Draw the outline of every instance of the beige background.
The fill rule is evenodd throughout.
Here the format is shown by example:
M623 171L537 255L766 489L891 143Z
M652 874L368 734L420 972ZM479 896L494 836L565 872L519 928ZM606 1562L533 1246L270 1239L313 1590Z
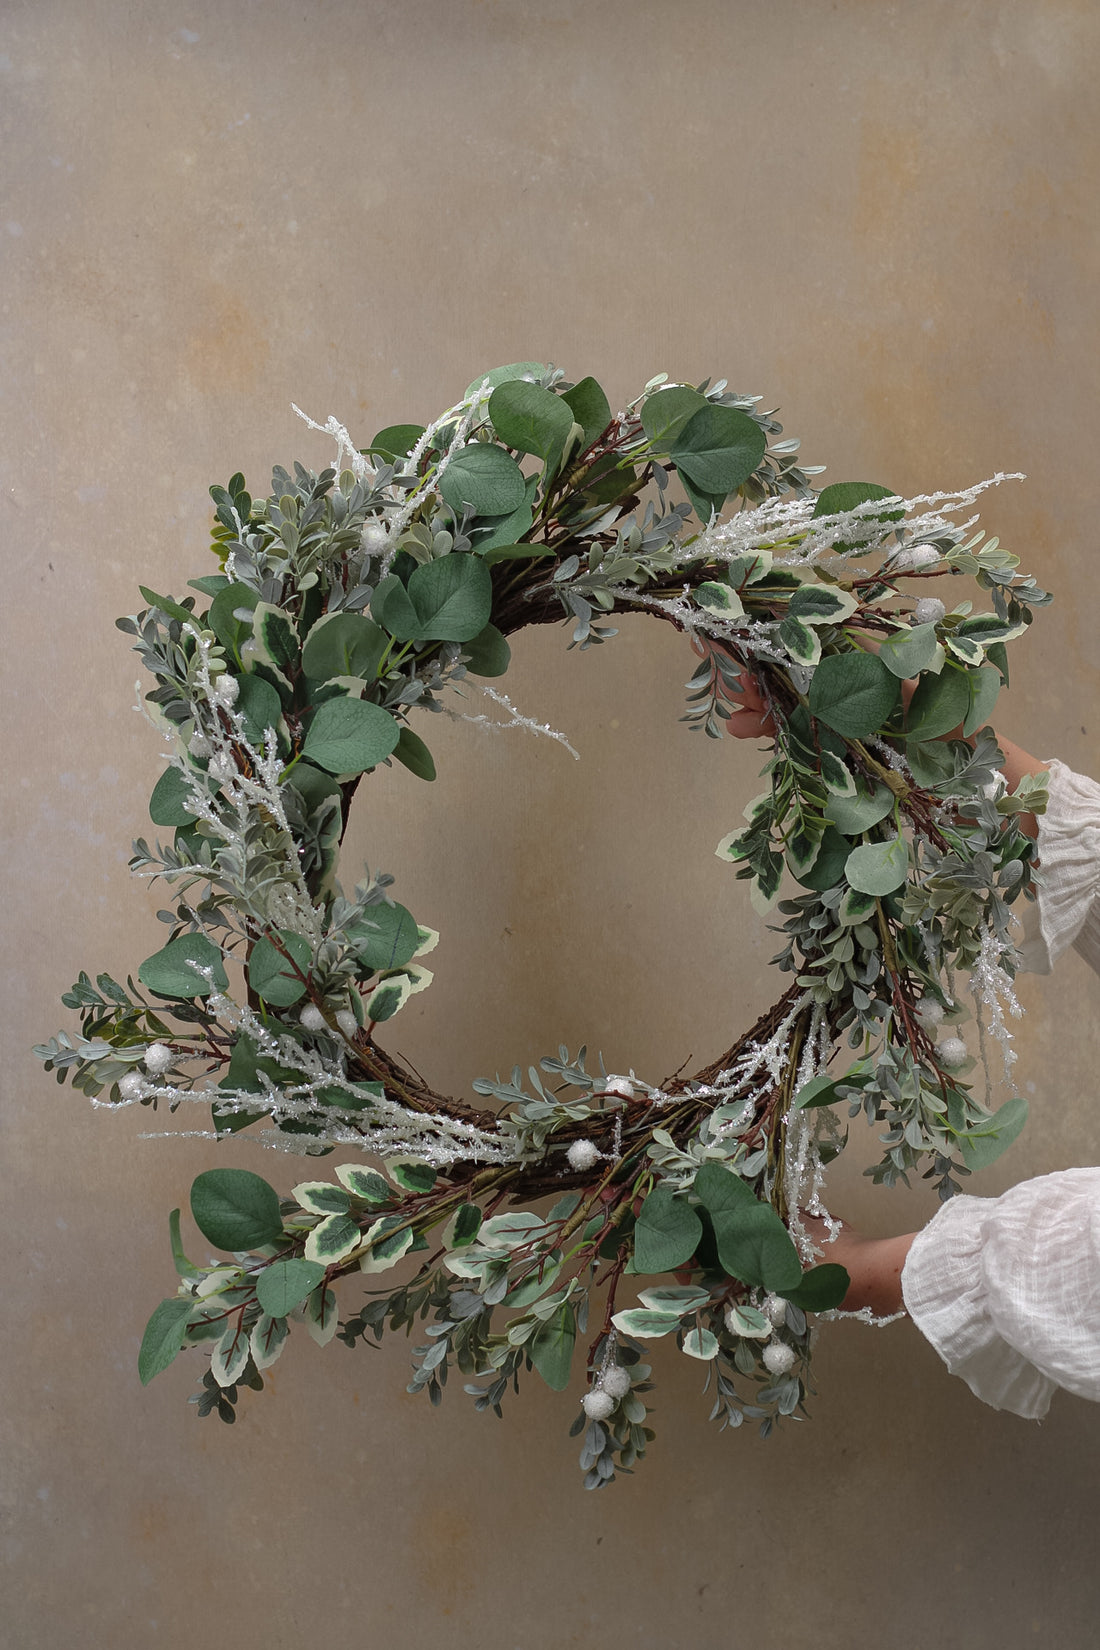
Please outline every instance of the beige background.
M697 1368L662 1353L657 1442L638 1476L586 1497L566 1433L578 1397L531 1388L502 1423L476 1416L453 1388L440 1412L404 1395L408 1351L295 1345L233 1429L197 1421L185 1401L202 1366L194 1354L142 1392L134 1361L146 1313L173 1286L164 1217L212 1155L203 1143L141 1140L148 1116L103 1116L41 1074L26 1050L66 1021L56 999L81 967L125 972L157 945L156 895L131 882L124 865L156 768L155 739L131 711L136 665L111 621L138 606L137 580L177 591L205 565L209 484L241 466L255 488L276 461L328 462L329 448L289 411L335 412L359 434L441 409L478 370L518 357L549 358L625 400L657 369L762 393L831 479L881 479L903 491L958 486L1003 468L1029 476L990 499L985 519L1059 596L1022 645L1006 722L1023 742L1097 773L1095 563L1097 76L1100 14L1090 0L841 1L293 0L6 0L1 7L4 635L6 1281L3 1350L5 1650L343 1644L540 1650L618 1642L659 1650L717 1642L782 1650L892 1650L1095 1643L1098 1410L1064 1395L1041 1428L983 1409L908 1326L825 1330L813 1418L769 1442L710 1430ZM444 1088L581 1039L652 1078L713 1053L771 997L769 937L712 851L753 791L755 751L690 739L677 722L690 659L675 637L639 620L606 649L567 656L560 631L521 637L507 691L582 749L432 722L441 779L430 793L400 769L362 796L347 855L389 868L416 914L443 930L435 985L399 1021L398 1044ZM1020 1072L1035 1107L1027 1139L983 1178L989 1194L1031 1174L1098 1159L1096 982L1072 956L1054 983L1027 981ZM888 1195L860 1177L875 1142L859 1137L835 1181L835 1203L873 1231L905 1228L933 1211L925 1188ZM239 1143L231 1160L291 1185L295 1166Z

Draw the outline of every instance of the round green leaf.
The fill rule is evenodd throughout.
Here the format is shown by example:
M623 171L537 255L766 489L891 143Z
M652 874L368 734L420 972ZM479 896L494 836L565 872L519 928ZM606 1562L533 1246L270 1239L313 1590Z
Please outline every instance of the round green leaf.
M206 626L214 632L225 651L239 660L241 644L251 635L253 613L260 600L258 592L238 582L232 582L215 595L205 621Z
M366 452L391 461L406 457L424 434L424 427L416 424L397 424L387 427L377 433Z
M919 742L943 737L963 722L970 708L970 693L969 674L963 669L948 664L939 675L924 675L919 681L909 705L906 720L906 737Z
M583 446L588 447L608 429L612 416L610 406L602 389L595 379L590 376L581 380L571 389L561 394L561 400L569 406L573 418L583 429Z
M747 413L735 408L708 404L689 419L673 443L670 455L679 472L699 490L710 495L725 495L739 487L755 470L763 458L766 448L766 434Z
M869 795L861 790L854 796L830 796L824 810L826 819L847 837L855 837L868 830L887 816L893 809L895 802L894 794L884 785L876 784L873 792Z
M963 735L968 737L975 732L986 722L998 697L1001 684L1000 673L996 668L984 665L968 673L968 683L970 691L970 706L963 725Z
M191 786L180 770L173 766L168 766L157 781L150 798L149 811L153 823L162 826L180 827L193 824L195 816L190 805Z
M900 683L875 654L854 652L826 656L817 667L810 686L809 707L811 714L845 737L862 739L875 734L892 715L900 699Z
M276 1318L285 1317L304 1301L325 1277L326 1268L319 1263L298 1258L274 1262L259 1274L256 1283L256 1297L263 1311Z
M404 905L379 903L368 907L361 919L348 930L348 939L363 964L372 971L402 967L412 959L419 945L419 936L416 922Z
M186 998L204 997L215 991L226 991L228 982L220 950L202 933L191 933L176 938L144 961L138 969L138 979L157 995ZM209 979L200 973L199 969L211 971Z
M318 683L337 677L357 677L373 681L389 642L387 634L369 618L355 613L338 613L325 616L311 628L302 652L302 668L306 676Z
M263 937L254 946L248 964L249 986L271 1006L286 1007L298 1001L306 990L305 982L294 972L290 964L268 937ZM312 951L308 941L298 934L284 930L278 930L279 940L302 973L308 973L312 960Z
M277 729L282 715L282 707L278 692L268 681L253 673L247 673L238 678L239 694L236 708L243 717L245 734L251 745L260 752L264 749L265 735L268 729Z
M846 513L864 503L879 499L896 497L892 490L877 484L865 482L834 483L824 488L818 496L813 514L815 518ZM869 518L875 520L899 520L904 512L900 510Z
M480 390L486 380L491 388L495 388L507 382L527 378L537 379L543 377L547 370L544 364L532 362L517 362L493 369L477 377L468 385L465 394L469 396Z
M503 516L518 509L525 501L525 483L523 474L515 460L501 447L493 444L473 442L457 453L439 479L439 491L446 502L459 517L469 507L479 516Z
M845 875L850 887L870 896L880 898L893 892L904 884L908 876L909 862L908 848L903 838L899 836L891 841L864 844L852 850L845 865Z
M777 1291L786 1299L805 1311L820 1312L839 1307L850 1287L850 1276L844 1267L833 1263L828 1263L813 1267L805 1272L796 1288Z
M394 758L416 776L426 781L434 781L436 774L435 764L429 749L423 740L409 728L403 727L393 753Z
M506 639L496 626L488 623L481 632L465 644L463 650L468 656L467 669L470 673L489 678L503 676L507 671L511 656L510 647Z
M891 671L900 678L911 678L916 676L932 662L938 645L935 623L929 623L900 630L881 644L879 656Z
M667 452L690 418L709 404L699 391L684 385L675 385L665 389L660 389L651 394L642 405L640 416L643 429L657 451Z
M658 1184L644 1201L634 1230L634 1268L641 1273L660 1273L673 1270L692 1257L702 1238L703 1230L699 1216L685 1198L677 1196L668 1185Z
M243 1169L223 1168L204 1172L197 1177L191 1188L191 1211L197 1225L207 1240L219 1248L231 1252L249 1250L271 1243L283 1233L278 1194L262 1177Z
M546 459L561 451L573 423L572 410L561 397L535 384L519 379L502 384L494 390L488 404L488 415L499 438L508 447Z
M415 568L409 579L408 596L416 615L420 639L466 642L478 637L488 623L492 605L492 577L484 561L476 555L452 553Z
M302 746L302 755L331 774L354 775L374 767L394 750L400 734L398 724L390 714L370 701L342 697L327 701L318 708L311 722Z
M528 1351L534 1366L548 1386L557 1391L565 1390L569 1382L572 1358L576 1336L576 1320L573 1306L566 1301L549 1320L541 1324L528 1344Z
M142 1384L146 1385L169 1365L181 1349L186 1335L188 1319L196 1303L192 1297L172 1297L161 1302L153 1312L145 1329L138 1357L138 1370Z

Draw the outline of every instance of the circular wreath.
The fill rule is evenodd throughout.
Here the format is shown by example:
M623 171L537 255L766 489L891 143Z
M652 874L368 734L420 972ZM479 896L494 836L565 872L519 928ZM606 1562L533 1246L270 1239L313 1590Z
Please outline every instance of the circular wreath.
M904 501L882 486L847 482L816 493L774 417L724 387L653 381L617 416L597 382L522 362L487 373L435 422L386 428L362 451L333 418L337 464L322 471L275 469L270 497L254 501L240 473L213 489L218 573L193 579L182 601L142 588L145 610L118 621L156 682L144 702L169 747L149 812L172 840L135 843L132 869L174 887L169 936L126 983L83 973L63 1000L82 1020L35 1051L98 1105L209 1106L213 1139L258 1125L263 1141L315 1157L353 1146L359 1154L283 1198L256 1173L227 1166L199 1174L189 1200L198 1231L229 1258L198 1265L185 1256L178 1209L169 1222L179 1289L152 1312L138 1361L146 1383L188 1345L209 1343L197 1412L232 1421L241 1386L257 1389L297 1323L321 1345L424 1323L410 1388L437 1402L456 1367L479 1408L496 1411L527 1370L564 1390L581 1337L586 1388L575 1426L587 1488L602 1487L646 1453L649 1340L666 1336L706 1366L722 1425L757 1419L764 1433L805 1404L813 1315L839 1307L848 1275L819 1257L800 1217L821 1214L822 1166L843 1147L842 1111L879 1126L885 1150L873 1178L888 1185L919 1168L948 1196L1019 1133L1027 1107L1014 1093L995 1112L975 1093L957 972L969 972L980 1044L987 1028L1012 1060L1005 1010L1016 1014L1011 904L1030 890L1034 848L1019 819L1044 803L1039 780L1006 792L989 713L1008 672L1006 649L1048 597L975 522L979 487ZM433 757L418 731L475 681L511 723L560 739L488 683L505 673L513 631L566 619L572 648L605 643L622 612L652 613L686 633L701 661L689 685L687 725L719 739L746 669L758 684L775 738L765 789L718 849L780 925L785 995L703 1070L659 1085L589 1067L584 1048L471 1085L493 1108L438 1094L384 1048L386 1024L432 979L422 960L438 939L393 898L381 873L345 893L336 879L338 849L360 778L393 759L431 780ZM335 1284L366 1273L367 1301L339 1323ZM989 609L920 592L945 577L989 597Z

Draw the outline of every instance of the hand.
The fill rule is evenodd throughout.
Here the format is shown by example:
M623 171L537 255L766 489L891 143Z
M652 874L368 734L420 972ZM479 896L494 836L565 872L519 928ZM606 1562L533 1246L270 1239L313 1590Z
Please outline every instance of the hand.
M741 701L725 724L732 736L744 739L773 739L775 735L775 722L756 678L743 666L739 673L739 687L735 690ZM692 638L691 646L697 656L703 658L716 649L716 644Z

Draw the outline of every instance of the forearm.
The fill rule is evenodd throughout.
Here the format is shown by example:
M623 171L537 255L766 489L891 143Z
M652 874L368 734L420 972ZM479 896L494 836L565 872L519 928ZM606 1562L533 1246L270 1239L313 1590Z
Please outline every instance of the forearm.
M886 1317L904 1311L901 1284L901 1273L916 1233L881 1239L862 1237L844 1224L831 1243L824 1222L804 1216L806 1226L824 1251L823 1260L844 1266L850 1276L850 1287L841 1304L842 1311L854 1311L869 1307L876 1316Z

